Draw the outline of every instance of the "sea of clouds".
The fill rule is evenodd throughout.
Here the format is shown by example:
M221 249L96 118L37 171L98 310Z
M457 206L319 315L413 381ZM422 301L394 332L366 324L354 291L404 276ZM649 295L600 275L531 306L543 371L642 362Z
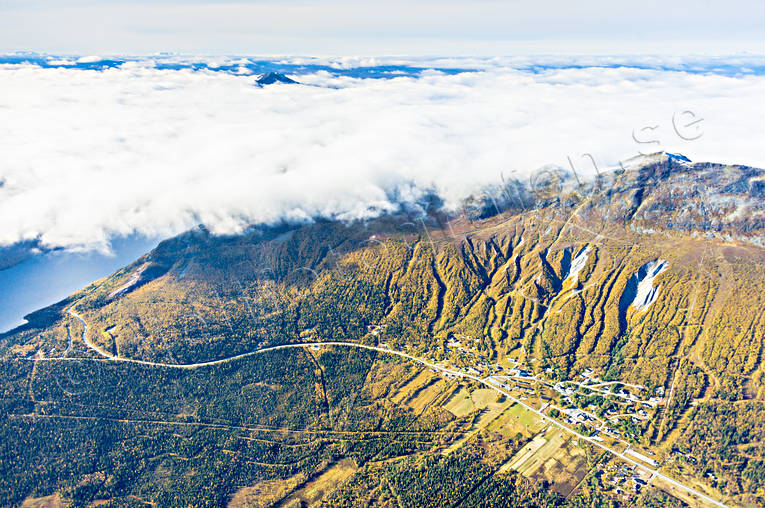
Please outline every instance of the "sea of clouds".
M381 80L331 70L380 65L380 61L335 60L327 69L299 68L300 59L289 59L299 85L254 86L257 76L243 66L240 72L217 72L213 66L160 68L151 60L135 59L101 69L74 67L75 59L60 59L61 67L19 62L0 64L0 247L31 239L48 248L109 250L110 238L134 234L163 238L204 222L214 233L233 233L247 224L319 217L362 218L394 210L403 202L414 202L427 192L437 192L452 208L468 196L504 178L524 178L547 163L593 175L593 159L602 171L638 154L664 150L683 153L692 159L765 166L762 144L765 116L765 76L758 72L699 69L612 65L600 66L592 58L584 65L541 67L496 60L438 61L465 71L418 70L414 74L404 61L400 71L386 67L387 77Z

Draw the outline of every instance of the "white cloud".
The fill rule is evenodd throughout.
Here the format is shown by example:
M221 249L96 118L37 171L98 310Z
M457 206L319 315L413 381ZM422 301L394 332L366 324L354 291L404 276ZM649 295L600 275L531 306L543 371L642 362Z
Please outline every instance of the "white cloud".
M102 57L94 55L89 55L91 56L84 56L77 59L77 63L93 63L102 60Z
M111 236L134 232L165 236L203 222L220 232L232 231L249 222L329 215L354 217L392 208L391 194L415 196L420 189L435 188L452 204L503 175L524 174L547 163L566 165L570 156L581 172L588 172L583 153L591 153L603 168L642 151L675 150L696 159L765 166L761 147L765 76L730 77L654 70L588 68L524 72L489 64L484 72L450 75L427 71L421 77L378 80L340 77L324 72L298 77L304 86L253 87L254 77L209 71L159 70L149 65L126 64L122 68L99 71L0 65L0 186L0 245L38 237L47 246L103 248ZM702 134L695 142L681 139L672 127L673 113L684 126L692 120L688 110L704 121L686 129L687 137ZM634 129L642 141L658 139L661 143L639 145L632 139Z

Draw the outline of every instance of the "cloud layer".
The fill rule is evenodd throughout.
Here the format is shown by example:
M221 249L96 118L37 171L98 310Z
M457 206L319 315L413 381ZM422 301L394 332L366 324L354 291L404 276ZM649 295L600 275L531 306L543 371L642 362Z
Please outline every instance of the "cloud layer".
M519 70L499 65L486 65L483 71L450 74L426 70L417 77L362 79L322 71L296 76L303 85L253 87L255 76L210 71L159 69L136 61L101 71L19 65L0 65L0 246L37 238L46 247L106 249L112 236L134 233L163 237L203 222L216 232L233 232L247 223L322 216L361 217L390 210L432 188L452 205L502 176L522 176L545 164L569 165L568 158L582 174L594 171L584 154L590 153L602 169L634 155L663 149L681 152L695 159L765 166L761 144L765 114L765 77L757 75L732 76L630 68L580 68Z

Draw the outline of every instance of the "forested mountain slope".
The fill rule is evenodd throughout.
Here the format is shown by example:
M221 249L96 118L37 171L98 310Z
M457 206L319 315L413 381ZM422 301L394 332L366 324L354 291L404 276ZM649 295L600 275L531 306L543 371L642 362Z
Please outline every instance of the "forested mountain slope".
M676 156L660 154L582 187L561 172L546 170L528 182L511 182L466 204L460 214L448 215L432 206L364 222L319 222L302 226L259 227L235 237L212 237L203 227L167 241L131 265L30 318L30 325L2 337L4 412L1 495L16 505L28 497L57 493L75 504L110 498L117 504L220 504L254 498L242 487L250 485L260 498L286 503L310 483L340 472L345 486L323 501L350 504L373 491L376 504L423 505L416 492L441 492L426 498L439 505L439 496L477 506L494 498L550 504L624 501L612 487L597 483L599 451L580 443L587 458L574 483L502 468L535 434L524 428L512 435L480 422L481 415L505 415L502 397L463 413L454 403L460 388L477 394L471 381L447 381L436 375L410 386L419 371L410 365L405 376L384 354L335 348L284 350L227 361L231 357L282 344L335 341L380 346L457 368L493 369L507 360L540 380L534 396L544 412L546 403L585 408L597 417L627 411L605 397L572 401L550 387L587 376L637 387L661 402L639 406L646 417L614 419L613 430L625 442L661 457L663 470L730 504L752 505L765 502L763 346L765 327L765 171L745 167L690 163ZM636 499L641 503L674 503L658 490L648 490ZM399 485L398 468L419 472L411 485ZM290 435L285 429L324 432L319 440ZM181 370L159 365L195 364L221 360L221 364ZM563 497L545 493L541 481L551 481ZM466 485L447 479L457 470ZM432 392L433 399L421 408L420 397ZM133 359L143 363L115 362L106 358ZM231 437L248 432L250 442Z

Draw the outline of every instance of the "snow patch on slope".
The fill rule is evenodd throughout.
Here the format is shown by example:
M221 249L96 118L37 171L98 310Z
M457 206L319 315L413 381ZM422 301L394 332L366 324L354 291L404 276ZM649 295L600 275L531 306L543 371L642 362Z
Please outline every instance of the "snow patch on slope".
M133 273L127 283L120 287L109 293L108 298L114 298L125 293L139 282L142 273L145 267L142 267Z
M570 267L569 272L565 280L573 280L575 284L578 280L578 276L579 272L583 269L588 259L589 253L591 251L591 247L588 244L579 251L573 259Z
M654 287L653 285L655 277L664 271L668 265L666 261L658 259L649 262L642 266L633 277L637 280L637 291L634 299L631 305L639 312L646 310L652 303L656 301L661 285Z

